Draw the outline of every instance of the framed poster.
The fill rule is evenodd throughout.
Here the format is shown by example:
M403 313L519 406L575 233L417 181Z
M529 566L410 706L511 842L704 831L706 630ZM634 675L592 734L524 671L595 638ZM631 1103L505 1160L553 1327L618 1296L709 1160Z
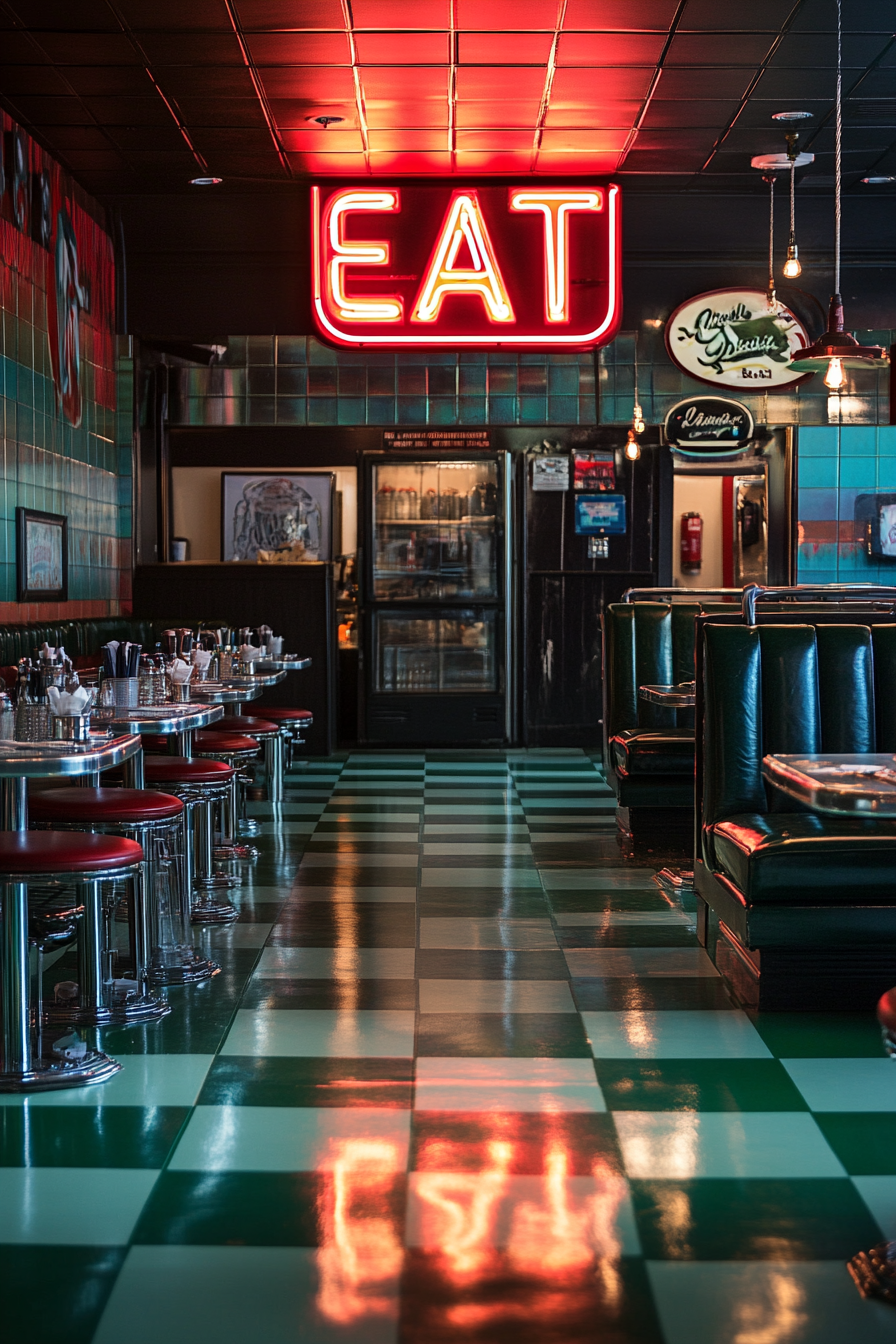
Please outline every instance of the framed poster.
M602 534L615 535L624 534L626 530L626 500L624 495L607 493L594 496L579 495L575 499L575 531L577 535L593 536Z
M569 490L569 455L536 457L532 463L532 489L537 492L561 492Z
M615 457L613 452L585 452L577 451L573 453L574 471L574 487L576 491L614 491L616 486L615 469Z
M314 561L331 559L333 501L335 478L334 473L284 472L251 473L245 472L224 472L221 481L222 524L221 553L223 561L257 561L259 550L274 551L290 548L296 560Z
M67 601L68 571L67 517L25 508L16 508L17 601Z
M896 560L896 494L892 493L866 494L857 495L854 506L856 522L865 533L867 556L876 560Z

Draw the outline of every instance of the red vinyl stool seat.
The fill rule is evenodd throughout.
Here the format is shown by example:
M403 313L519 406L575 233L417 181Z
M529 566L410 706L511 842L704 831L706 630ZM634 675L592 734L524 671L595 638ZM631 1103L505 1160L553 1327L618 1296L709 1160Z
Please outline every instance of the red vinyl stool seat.
M143 861L143 850L140 844L126 838L101 834L59 831L0 831L0 875L22 877L38 874L75 874L104 872L128 868Z
M167 755L150 757L144 761L145 779L148 786L156 787L165 783L191 785L222 785L228 783L232 774L232 768L223 762L205 759L199 760Z
M313 722L313 715L311 711L304 709L275 706L261 706L264 717L272 721L293 722Z
M184 806L181 800L173 796L149 790L64 787L33 794L28 802L31 821L78 823L105 822L109 823L148 822L175 819L183 813Z
M877 1006L877 1016L882 1030L885 1048L888 1054L892 1056L896 1055L896 989L890 989L880 999Z
M232 753L253 752L260 751L260 744L256 739L237 732L218 732L196 731L193 736L193 748L198 753L213 753L217 751Z
M215 723L209 724L207 728L203 730L204 734L232 733L236 732L254 735L261 733L278 733L281 725L259 717L239 715L240 716L227 716Z

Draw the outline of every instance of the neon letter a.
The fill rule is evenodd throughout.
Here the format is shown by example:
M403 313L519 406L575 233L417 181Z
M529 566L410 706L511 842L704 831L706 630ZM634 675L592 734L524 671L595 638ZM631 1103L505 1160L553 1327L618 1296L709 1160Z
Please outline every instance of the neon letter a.
M446 296L475 294L481 298L491 322L513 323L515 317L494 252L476 191L457 192L453 196L411 315L411 321L431 323L438 320L443 300ZM461 246L465 241L473 263L471 268L456 267L455 263Z

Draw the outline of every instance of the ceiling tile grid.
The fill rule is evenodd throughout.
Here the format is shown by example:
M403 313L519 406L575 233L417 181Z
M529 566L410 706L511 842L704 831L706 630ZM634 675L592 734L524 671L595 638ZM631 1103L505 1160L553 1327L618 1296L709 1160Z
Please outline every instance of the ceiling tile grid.
M801 129L801 146L816 154L816 164L799 178L801 187L821 186L831 172L835 47L834 0L756 0L726 7L715 0L345 0L21 0L4 0L0 10L0 102L94 192L181 188L193 176L214 174L230 185L282 183L317 175L614 174L633 187L661 179L682 189L763 189L749 158L784 149L783 130L771 120L774 112L796 108L812 113ZM844 0L845 186L854 187L896 156L896 22L880 0Z

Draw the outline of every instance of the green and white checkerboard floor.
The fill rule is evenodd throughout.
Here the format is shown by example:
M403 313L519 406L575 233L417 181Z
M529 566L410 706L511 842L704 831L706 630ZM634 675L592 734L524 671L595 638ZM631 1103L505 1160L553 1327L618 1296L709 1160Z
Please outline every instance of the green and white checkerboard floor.
M873 1015L748 1015L735 1007L695 938L692 910L672 907L650 880L651 867L623 859L616 841L612 799L595 762L581 751L364 754L312 762L291 772L280 818L262 805L262 855L239 894L241 922L204 937L225 969L211 984L171 993L175 1012L158 1026L103 1033L103 1045L126 1065L105 1087L0 1100L0 1317L8 1344L324 1344L440 1344L513 1340L515 1344L894 1344L896 1310L858 1298L844 1266L848 1256L896 1232L896 1065L884 1057Z

